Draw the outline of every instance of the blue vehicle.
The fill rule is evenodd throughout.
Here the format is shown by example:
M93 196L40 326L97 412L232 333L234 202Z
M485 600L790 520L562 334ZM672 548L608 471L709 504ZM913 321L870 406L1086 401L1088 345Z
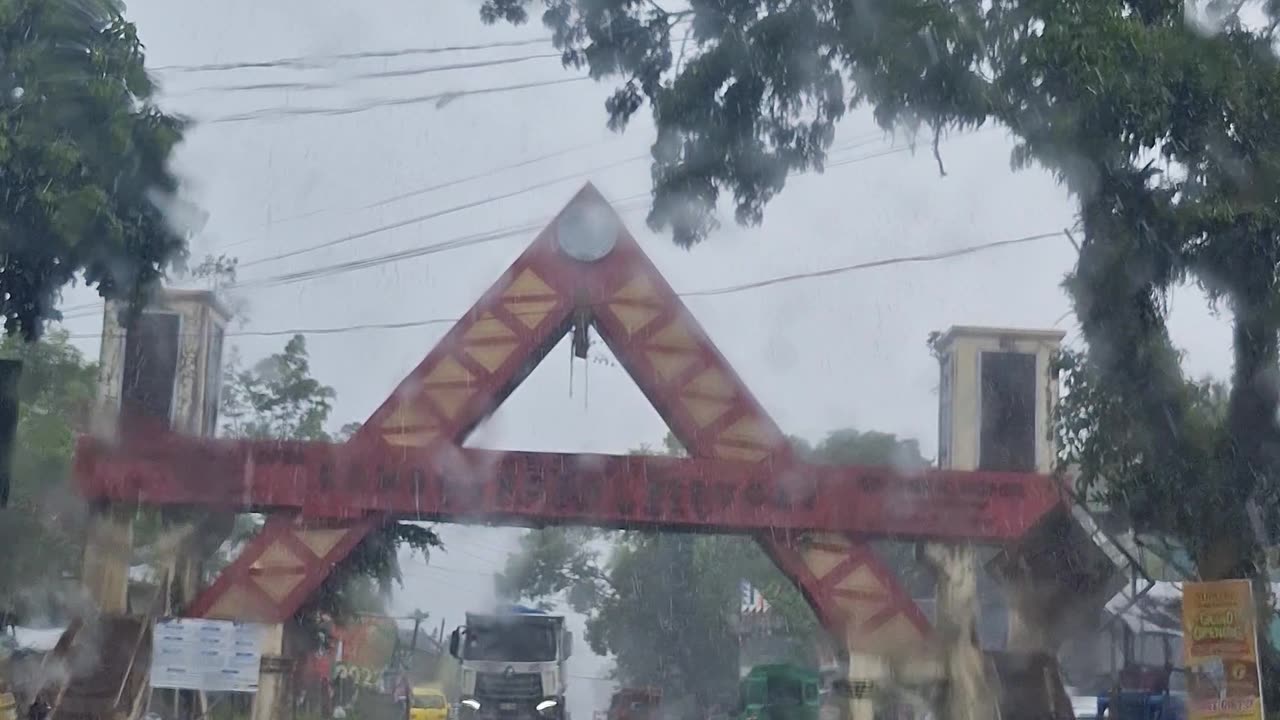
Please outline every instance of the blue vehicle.
M1188 716L1186 700L1186 677L1182 669L1169 667L1158 668L1131 665L1120 673L1119 682L1112 692L1099 697L1097 718L1111 720L1186 720Z

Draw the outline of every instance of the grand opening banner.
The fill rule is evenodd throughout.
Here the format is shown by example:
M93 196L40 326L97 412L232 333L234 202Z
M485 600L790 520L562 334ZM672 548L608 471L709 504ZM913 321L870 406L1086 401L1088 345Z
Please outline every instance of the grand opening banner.
M1263 720L1264 714L1260 685L1256 608L1251 583L1245 579L1186 584L1183 589L1184 650L1188 680L1188 708L1190 720Z

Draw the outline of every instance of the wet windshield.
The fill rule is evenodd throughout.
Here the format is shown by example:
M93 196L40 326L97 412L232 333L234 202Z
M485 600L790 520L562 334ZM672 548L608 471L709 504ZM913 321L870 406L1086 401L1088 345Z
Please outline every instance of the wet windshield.
M467 660L519 662L544 662L556 659L556 633L553 628L540 624L505 623L486 626L469 626L465 635L465 646L462 657Z
M25 720L111 718L126 707L153 720L396 720L428 701L451 720L605 720L617 694L643 689L666 720L755 720L741 701L785 703L786 720L1044 718L1058 711L1068 683L1082 707L1119 687L1138 696L1186 691L1189 707L1277 708L1280 686L1280 0L0 0L0 682ZM438 688L441 699L414 699L411 688Z
M423 709L444 709L446 706L446 701L443 695L435 694L414 695L413 707Z

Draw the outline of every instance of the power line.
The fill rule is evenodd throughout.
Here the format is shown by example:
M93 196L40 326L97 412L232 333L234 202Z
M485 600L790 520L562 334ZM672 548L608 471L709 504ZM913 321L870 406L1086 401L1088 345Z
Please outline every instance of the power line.
M266 60L200 64L159 66L148 69L155 72L199 73L248 69L280 69L307 70L321 68L336 62L371 59L389 59L412 56L543 45L555 42L551 35L523 40L499 41L486 43L404 48L391 50L381 50L286 57ZM650 27L640 26L632 29L613 33L623 35L635 32L650 32ZM670 28L692 22L692 17L682 16L671 23Z
M483 244L514 237L524 237L545 227L551 218L545 218L537 221L487 232L477 233L423 246L419 246L384 254L292 272L232 283L222 286L226 289L259 289L278 286L360 270L400 261ZM628 213L638 208L630 207L636 200L648 197L647 192L615 200L614 207L622 214Z
M238 267L243 268L292 257L331 247L462 211L525 194L567 181L584 179L593 174L613 169L648 158L649 154L638 154L581 171L577 171L539 182L505 193L491 196L434 211L421 215L350 234L314 245L241 263ZM400 194L365 206L369 208L378 207L482 176L493 174L493 170L475 176L454 180ZM836 151L855 148L869 143L865 142L853 142L831 150ZM843 165L880 156L880 154L846 160L832 166ZM534 163L535 159L522 164Z
M273 261L289 258L342 244L385 232L421 223L433 219L482 206L528 193L567 181L580 179L586 175L615 168L635 161L635 157L595 167L584 172L577 172L532 184L515 190L444 208L402 220L346 235L314 245L240 263L238 267L250 267Z
M408 259L423 255L429 255L448 250L453 250L516 236L521 233L538 231L546 222L520 224L482 233L474 233L451 240L418 247L368 259L353 260L287 274L235 283L230 283L230 287L268 287L290 278L324 277L324 270L350 266L355 269L384 264L388 261ZM413 224L477 206L534 190L538 190L546 185L587 176L592 172L599 172L599 168L588 170L571 177L565 176L514 191L507 196L490 197L465 204L443 209L430 214L370 229L354 236L348 236L314 246L264 258L249 261L240 266L250 266L302 254L352 240L359 240L370 235L403 227L402 223ZM593 146L599 143L582 143L533 158L459 178L410 191L365 205L361 209L377 208L394 202L467 182L494 176L504 170L523 167ZM900 148L828 163L826 167L831 168L854 163L910 150L910 146ZM101 302L83 302L85 304L63 307L63 319L78 318L79 311L90 310L92 315L101 309ZM832 147L831 151L850 150L860 146L868 145L879 132L856 137L843 145ZM611 169L620 165L643 159L649 155L636 155L605 165L602 169ZM277 221L284 222L325 213L330 210L323 209ZM242 240L223 246L218 250L228 250L253 240ZM645 192L638 195L624 197L617 202L626 202L645 196Z
M430 245L417 247L377 256L230 284L227 288L257 288L277 286L376 266L392 262L500 240L540 230L546 220L508 227L493 231L472 234ZM506 196L491 197L380 227L306 248L252 261L240 267L248 266L297 255L412 224L491 202L565 180L561 177L510 193ZM825 168L838 167L912 150L910 145L826 163ZM101 303L88 303L63 309L63 320L89 316L101 310ZM869 133L836 147L832 151L850 149L869 144L878 133ZM503 168L496 168L474 176L447 181L436 186L441 187L500 172ZM640 155L618 161L604 167L609 168L645 157ZM402 196L397 196L365 206L371 207L393 202ZM647 195L642 193L615 201L621 204ZM514 164L514 166L530 164L549 156L544 156ZM405 196L429 192L431 187L401 194ZM549 155L563 154L573 149L567 148ZM572 177L579 177L599 170L590 170ZM224 247L229 248L250 241L241 241ZM91 311L82 315L75 312L83 309ZM959 136L974 134L980 131L972 131ZM809 174L801 171L795 175Z
M1061 230L1006 240L982 243L936 253L894 257L800 273L796 273L718 288L680 292L675 294L681 298L719 296L739 293L794 282L817 279L869 269L905 264L913 264L945 260L1002 248L1025 244L1064 235ZM264 331L230 331L226 336L242 336L263 337L300 334L309 335L337 334L363 330L403 329L457 323L460 317L426 319L389 323L374 323L356 324L324 328L294 328ZM103 337L101 333L93 334L74 334L70 337L83 339Z
M197 73L247 69L313 69L324 66L323 61L333 62L369 59L388 59L400 57L516 47L524 47L549 43L553 38L547 36L525 40L427 47L406 48L394 50L370 51L277 58L269 60L204 64L159 66L150 69L157 72Z
M379 208L390 204L469 182L494 176L510 170L531 165L582 150L602 145L600 141L585 143L564 148L532 158L501 166L473 174L410 190L357 207L341 210L347 212ZM828 152L836 152L866 145L881 138L885 133L879 131L860 135L843 144L831 148ZM325 207L283 218L272 220L269 225L290 222L339 211L329 207ZM651 156L647 153L618 160L619 165L647 158ZM218 249L223 250L255 241L251 238L231 243ZM591 171L584 171L584 176Z
M386 98L355 106L341 107L293 107L270 108L244 113L199 119L196 121L207 124L221 124L306 116L342 116L367 112L378 108L404 106L433 102L440 108L456 99L471 96L502 93L581 82L592 80L587 76L554 79L501 86L446 91L402 98Z
M719 288L682 293L681 297L706 297L730 294L792 282L797 280L822 278L854 271L901 264L932 262L1015 245L1019 245L1063 235L1061 230L1007 240L987 243L937 253L923 254L890 258L808 272L791 274Z
M241 122L266 119L315 115L336 116L360 113L379 108L435 102L439 108L459 98L474 95L500 93L591 80L590 75L488 88L457 90L405 98L385 98L350 107L270 108L255 111L197 120L210 124ZM518 41L513 45L499 44L371 52L343 54L329 57L329 59L357 59L373 57L391 57L428 52L442 52L535 44L539 41ZM208 66L212 69L235 69L239 67L290 67L296 69L311 69L316 66L296 63L300 58L287 58L282 60ZM624 35L634 32L650 32L650 27L641 26L618 33ZM501 59L473 64L463 64L451 69L464 69L471 66L483 66L485 62L504 63ZM682 17L670 24L671 29L691 21L691 17Z
M423 195L476 180L488 178L515 169L528 166L603 144L598 141L591 143L583 143L563 148L531 158L504 165L469 175L455 178L401 193L394 196L371 202L361 206L342 210L346 212L378 208L402 200ZM295 221L337 211L327 207L317 209L300 214L272 220L271 225ZM223 249L251 242L253 240L244 240L226 245Z
M456 239L381 255L294 272L231 283L227 289L242 289L271 287L373 267L399 261L524 235L539 230L538 224L520 225L492 232L475 234Z
M212 92L291 91L305 91L338 89L347 82L355 80L371 80L410 77L445 72L508 65L542 59L557 59L562 57L559 53L545 53L463 63L455 63L353 74L344 78L342 82L269 82L232 85L218 85L197 87L183 92L171 93L170 97Z

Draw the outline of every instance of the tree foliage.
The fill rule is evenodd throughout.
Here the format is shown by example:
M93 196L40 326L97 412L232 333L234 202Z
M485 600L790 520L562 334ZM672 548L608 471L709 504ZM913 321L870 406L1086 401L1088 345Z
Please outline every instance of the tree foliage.
M232 437L326 441L335 439L325 430L336 394L333 389L312 377L304 336L295 334L280 352L266 357L245 371L232 362L228 365L223 392L224 433ZM402 579L397 553L401 546L426 554L441 543L435 531L412 523L389 522L372 532L332 569L326 580L298 612L294 620L307 644L324 643L328 639L324 629L329 622L346 623L360 612L384 612L385 598ZM338 441L353 433L359 424L349 423L339 431Z
M4 193L0 195L0 308L7 332L33 338L41 332L44 320L58 316L53 307L61 288L79 276L105 297L137 301L158 279L169 264L185 255L185 235L166 218L165 208L175 208L178 182L167 167L171 152L182 139L184 122L159 110L152 102L153 86L144 68L144 53L134 25L125 21L118 0L0 0L0 164Z
M12 337L0 341L0 356L21 359L24 365L19 388L20 411L13 462L10 507L0 512L0 573L0 610L17 611L20 617L56 609L49 596L58 593L55 585L65 573L77 569L81 549L77 518L68 483L76 432L84 430L95 395L97 368L69 343L66 330L46 334L39 342L28 343Z
M737 682L738 642L736 622L740 599L740 583L745 580L762 593L782 620L792 641L788 656L779 659L811 664L822 632L802 595L755 542L747 537L620 532L571 527L532 531L522 538L520 550L511 556L495 583L500 596L531 600L550 608L558 601L587 616L587 642L597 654L615 656L617 677L624 685L655 685L664 688L664 697L686 700L691 711L731 695ZM925 465L915 440L901 440L890 434L840 429L815 446L793 438L798 453L815 462L876 464L918 469ZM912 548L904 544L883 543L881 547L910 578L915 564ZM666 454L684 454L678 442L669 434L662 445ZM645 446L639 452L654 452Z
M228 364L222 402L225 433L233 437L259 439L330 440L325 428L336 394L332 387L322 384L311 376L305 338L295 334L286 344L282 352L273 354L257 362L248 370L240 369L235 358Z
M868 103L883 128L925 129L937 134L994 122L1013 134L1012 166L1040 166L1053 173L1079 203L1079 259L1066 284L1088 351L1063 358L1068 394L1059 428L1063 464L1078 469L1083 486L1100 489L1145 532L1168 533L1192 550L1202 577L1262 577L1259 537L1248 518L1250 502L1258 505L1272 538L1280 526L1280 381L1276 369L1280 361L1280 133L1280 73L1274 51L1280 3L1230 0L826 0L711 2L696 0L673 12L657 1L485 0L483 20L524 22L537 4L566 65L587 67L595 78L620 78L621 86L606 105L611 126L622 128L647 102L658 130L653 149L651 227L670 228L679 244L699 242L716 224L714 209L721 193L731 193L739 222L759 222L765 205L795 171L822 167L837 121L851 108ZM1185 378L1167 328L1167 293L1188 281L1200 285L1231 319L1234 367L1222 412L1208 410L1204 385ZM1252 28L1241 21L1242 9L1261 7L1266 23Z

